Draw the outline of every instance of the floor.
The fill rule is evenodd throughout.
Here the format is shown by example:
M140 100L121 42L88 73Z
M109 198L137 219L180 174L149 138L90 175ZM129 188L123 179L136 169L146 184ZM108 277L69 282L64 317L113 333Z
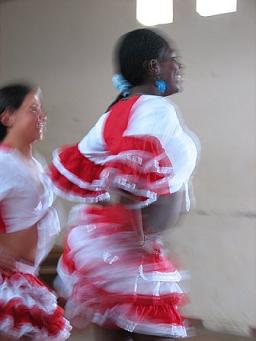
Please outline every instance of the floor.
M255 338L253 338L238 336L224 334L216 333L204 330L199 330L198 335L191 338L185 339L187 340L200 341L249 341L256 340ZM93 341L93 337L91 331L89 331L89 332L85 334L74 335L68 340L77 341Z

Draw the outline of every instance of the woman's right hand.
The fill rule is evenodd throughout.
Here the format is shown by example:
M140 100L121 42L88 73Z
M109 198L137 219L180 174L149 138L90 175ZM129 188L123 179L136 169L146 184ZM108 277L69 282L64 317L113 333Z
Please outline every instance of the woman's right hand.
M0 246L0 271L11 272L15 270L16 266L16 260L15 258L7 248L1 245Z

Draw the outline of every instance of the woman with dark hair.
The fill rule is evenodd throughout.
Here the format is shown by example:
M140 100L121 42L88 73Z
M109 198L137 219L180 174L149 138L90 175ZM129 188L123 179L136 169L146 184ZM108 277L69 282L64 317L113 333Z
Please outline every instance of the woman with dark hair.
M45 175L41 165L32 157L32 144L43 138L43 132L46 122L46 116L42 109L39 89L25 84L11 84L0 89L0 258L0 341L15 340L46 340L59 341L66 340L70 334L70 326L68 322L63 316L63 310L57 306L55 295L36 277L40 263L48 253L53 245L54 239L59 231L59 223L57 214L52 206L54 197L51 188L51 184Z
M66 313L76 327L85 326L88 321L98 325L97 338L104 340L156 340L186 337L184 321L177 309L185 298L178 284L182 277L172 263L166 258L161 239L161 232L175 223L181 211L184 202L189 206L188 183L196 163L197 151L194 141L183 129L178 119L175 108L165 97L176 93L180 90L181 66L177 59L174 49L156 32L146 29L140 29L128 33L121 37L117 45L115 58L119 75L114 76L114 81L121 94L78 145L61 148L55 154L50 170L57 193L68 199L94 205L81 205L74 208L70 217L70 229L66 238L65 249L58 265L58 276L56 283L60 294L67 299Z

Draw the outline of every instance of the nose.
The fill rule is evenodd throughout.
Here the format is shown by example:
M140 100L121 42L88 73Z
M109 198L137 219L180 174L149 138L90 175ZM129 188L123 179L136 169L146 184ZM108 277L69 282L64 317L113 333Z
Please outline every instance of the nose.
M173 60L177 68L177 69L182 71L185 67L185 65L181 62L181 58L178 56L177 56L173 58Z
M177 61L177 66L179 70L179 71L183 71L185 68L185 64L180 61Z

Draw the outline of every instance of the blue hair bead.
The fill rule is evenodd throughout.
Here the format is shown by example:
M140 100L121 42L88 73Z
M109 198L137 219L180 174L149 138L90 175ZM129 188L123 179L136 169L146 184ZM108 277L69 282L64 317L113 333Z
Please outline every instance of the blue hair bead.
M129 95L129 91L131 87L131 84L121 75L123 74L114 74L112 78L112 82L114 86L117 90L120 93L124 96L128 96Z

